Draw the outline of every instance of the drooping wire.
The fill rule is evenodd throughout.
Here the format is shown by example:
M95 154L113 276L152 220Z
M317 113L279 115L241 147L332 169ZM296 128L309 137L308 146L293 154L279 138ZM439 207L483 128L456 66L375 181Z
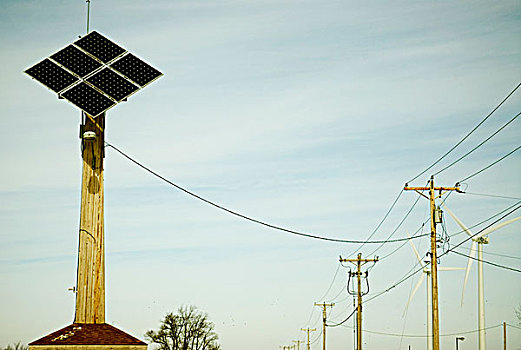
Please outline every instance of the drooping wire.
M479 174L493 166L509 156L517 151L521 148L521 145L519 146L502 157L492 163L478 171L459 181L460 183L466 181L471 178Z
M369 256L373 256L377 251L381 249L383 245L390 241L390 240L402 225L415 207L421 197L419 194L418 196L411 207L406 214L395 228L383 243L382 243L374 250L372 252L367 255Z
M454 251L454 250L481 233L485 230L489 228L514 212L521 209L521 205L518 206L502 216L479 231L446 251L440 254L438 257L439 258L449 253ZM411 272L419 263L409 270L409 272L405 274L405 276L386 289L378 293L367 299L363 302L364 304L371 301L388 292L407 280L419 272L423 270L423 267L421 267L412 272Z
M501 127L483 141L469 151L459 158L451 163L440 170L434 173L433 176L435 176L448 169L462 160L479 148L484 144L487 142L501 131L512 122L520 115L521 115L521 112L520 112L516 115ZM462 180L465 181L466 179Z
M347 321L354 315L358 308L357 306L348 317L339 323L337 324L326 324L327 327L335 327L339 326L343 324Z
M429 336L427 335L420 335L402 334L383 332L367 330L361 330L366 333L387 336L399 337L414 338L426 338ZM440 334L440 337L446 337L459 335L476 333L480 331L480 329L473 329L475 330L467 331L462 331L455 333L450 333ZM488 330L501 327L504 325L502 324L498 324L498 325L486 327L487 328L483 328L484 330ZM346 328L353 328L350 326L343 326Z
M158 178L181 191L212 206L228 213L246 220L252 222L277 230L296 235L304 237L327 241L340 243L359 244L365 243L366 244L380 244L398 242L406 241L408 238L367 241L368 240L350 240L326 237L314 234L297 231L285 228L262 221L245 215L227 208L200 196L180 186L157 173L131 157L113 145L105 141L106 146L113 149L136 165Z
M458 147L462 143L473 133L493 114L496 110L500 108L521 85L519 82L518 84L499 104L479 123L465 136L448 151L433 163L425 169L407 182L411 183L412 182L425 173L437 164Z
M495 263L482 259L481 259L467 255L468 254L461 253L455 250L452 250L451 252L461 256L469 258L479 262L482 262L490 265L496 267L512 271L521 273L521 269L518 269L504 265L499 264Z
M376 233L387 218L393 209L400 198L404 191L403 188L402 188L390 207L382 219L377 226L369 236L366 240L366 241L361 244L356 250L352 252L349 256L352 256L361 250L363 246L364 246L370 242L370 240Z

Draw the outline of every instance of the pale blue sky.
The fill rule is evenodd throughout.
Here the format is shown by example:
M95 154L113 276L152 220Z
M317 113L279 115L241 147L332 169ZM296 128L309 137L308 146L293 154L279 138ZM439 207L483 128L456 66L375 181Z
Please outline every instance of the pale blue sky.
M242 213L283 227L345 239L367 239L405 183L453 146L521 81L521 4L517 1L440 2L262 1L92 1L91 28L101 32L162 71L166 75L107 113L107 140L167 178L207 198ZM357 246L296 237L232 217L162 183L109 149L106 158L105 187L106 192L107 320L141 339L146 330L157 327L164 314L184 304L196 304L214 320L224 349L275 349L305 335L299 328L320 326L320 313L314 302L337 302L330 315L332 323L342 321L352 310L350 297L342 290L348 270L341 268L330 291L324 296L338 267L338 255L347 257ZM80 111L28 77L22 71L85 34L85 1L2 1L0 32L2 90L0 156L4 168L0 175L0 311L0 347L16 341L29 342L73 322L74 296L66 290L75 283L81 168L78 135ZM365 305L364 328L370 331L411 335L425 334L425 288L419 290L405 319L401 315L418 275ZM463 307L460 303L463 272L440 274L440 325L442 335L476 330L476 273L474 264ZM513 308L521 303L520 273L485 266L487 326L515 322ZM519 146L521 127L517 120L461 163L435 177L436 183L450 186ZM467 183L469 192L521 197L519 154L515 154ZM514 204L515 200L453 194L447 203L469 227ZM371 293L381 291L398 281L416 262L408 243L373 268L370 277ZM441 165L457 159L521 111L521 95L519 91ZM492 235L484 251L520 257L520 222ZM367 348L403 349L424 347L425 339L363 334ZM374 239L386 239L417 197L406 192ZM352 329L339 327L327 330L329 350L352 348ZM428 215L427 201L421 200L395 237L416 231ZM520 269L520 260L485 254L486 260ZM444 266L466 266L464 258L451 253L440 260ZM487 331L489 349L501 345L501 329ZM521 343L521 331L510 328L510 347ZM477 346L476 333L465 334L465 349ZM383 258L400 245L394 244L381 248L376 254ZM455 336L442 337L442 347L452 348ZM446 224L449 233L460 231L447 215ZM427 172L413 184L422 186L433 172ZM417 239L420 252L425 253L429 242ZM365 257L377 247L368 245L361 250ZM450 244L462 242L459 234Z

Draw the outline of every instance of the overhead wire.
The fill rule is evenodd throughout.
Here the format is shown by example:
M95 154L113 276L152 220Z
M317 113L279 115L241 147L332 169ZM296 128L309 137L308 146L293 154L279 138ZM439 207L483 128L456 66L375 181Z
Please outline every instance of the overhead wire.
M507 126L515 120L520 114L521 116L521 112L517 114L500 128L497 130L483 141L466 153L465 154L454 161L440 170L434 173L433 176L435 176L443 172L459 162L465 158L483 145L505 128ZM461 181L465 181L467 179L465 179ZM473 175L474 176L478 174Z
M516 148L505 155L487 166L476 172L459 181L460 183L468 180L478 175L491 167L495 165L509 156L517 151L521 148L521 145Z
M500 221L514 212L521 209L521 205L507 213L501 217L480 230L476 233L439 255L438 254L438 259L445 255L454 250L473 238ZM407 273L399 280L386 289L378 293L367 299L363 302L364 304L373 300L395 288L399 285L407 280L419 272L423 270L423 267L421 267L415 271L411 272L417 264L410 269L408 273Z
M105 141L106 146L113 149L136 165L158 178L181 191L214 207L233 215L254 223L276 230L281 231L299 236L332 242L354 244L377 244L399 242L407 240L407 238L388 240L375 240L371 241L363 240L352 240L333 238L322 236L315 234L307 233L286 228L265 222L240 213L222 206L180 186L149 168L128 155L115 146Z
M433 163L414 177L407 182L411 183L412 182L425 173L437 164L458 147L462 143L473 133L491 116L508 100L521 85L519 82L518 84L499 104L481 121L468 133L458 142L450 149Z
M428 335L402 334L375 331L367 330L362 330L362 332L379 335L387 336L400 337L402 336L408 338L428 338L429 336ZM473 329L475 330L466 331L462 331L454 333L450 333L440 334L440 337L446 337L459 335L476 333L480 331L480 329ZM499 325L491 326L483 328L484 330L488 330L498 328L503 326L503 324L497 324ZM342 327L349 328L354 328L351 326L344 326Z
M479 196L496 198L507 199L517 200L521 200L521 197L515 197L499 195L488 194L478 193L469 192L465 191L465 194Z
M482 259L477 258L457 251L456 250L452 250L452 253L454 253L458 255L472 259L476 261L485 263L495 267L504 269L512 271L521 273L521 269L518 269L504 265L499 264L495 263Z

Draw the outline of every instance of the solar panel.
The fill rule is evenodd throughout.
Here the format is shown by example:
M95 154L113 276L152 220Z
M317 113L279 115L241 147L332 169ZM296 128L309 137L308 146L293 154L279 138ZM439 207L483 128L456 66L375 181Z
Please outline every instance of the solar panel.
M132 81L143 87L159 77L163 74L154 68L130 53L113 63L112 63L110 67L121 73Z
M97 32L93 31L80 39L26 70L25 73L37 80L93 117L97 116L125 99L146 85L163 75L162 73Z
M107 63L126 52L126 50L122 48L97 32L94 31L80 39L75 42L74 44L93 56L105 63Z
M83 110L88 114L95 117L104 112L116 104L115 102L84 82L82 82L62 93L61 96L74 104Z
M104 69L86 79L86 81L90 83L105 93L119 102L127 97L139 89L139 88L134 85L109 68L104 68Z
M29 68L24 72L57 93L68 87L79 80L79 79L69 72L59 66L50 60L46 59Z
M84 77L102 66L102 64L89 56L79 49L71 44L65 48L54 54L50 58L57 62L72 72L80 76L80 77Z

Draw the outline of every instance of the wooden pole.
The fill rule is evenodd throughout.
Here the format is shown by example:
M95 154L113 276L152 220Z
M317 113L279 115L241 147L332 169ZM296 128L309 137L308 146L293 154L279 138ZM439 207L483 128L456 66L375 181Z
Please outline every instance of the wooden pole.
M437 247L436 226L435 215L436 207L435 203L434 180L435 179L431 178L429 191L430 195L431 228L431 278L432 300L432 306L433 346L433 350L439 350L439 318L438 295L437 261Z
M94 119L88 115L82 131L82 151L83 165L79 237L76 304L75 317L75 323L105 323L105 306L104 221L103 161L104 155L104 135L105 115L103 114ZM85 132L94 132L97 136L93 139L84 137Z
M454 191L461 192L459 186L453 187L434 187L434 177L431 176L429 187L410 187L406 184L403 190L412 190L427 198L430 202L431 230L431 250L430 254L431 260L431 269L432 311L431 309L432 317L432 338L433 350L440 350L439 335L439 315L438 292L437 265L437 254L436 250L437 246L436 227L436 223L438 210L435 204L435 199L440 198L443 192L450 191ZM428 197L419 191L429 191L429 195ZM439 191L440 193L437 197L434 191Z
M506 322L503 322L503 344L504 350L508 349L507 348L507 335L506 326Z
M326 321L327 317L326 308L335 306L335 303L326 304L325 302L321 304L315 303L315 306L321 306L323 309L323 350L326 350Z
M362 297L361 278L362 276L361 267L367 263L371 262L378 263L378 257L371 259L362 259L362 255L363 254L359 253L356 259L342 259L341 256L339 262L350 262L357 265L357 272L353 274L357 275L357 315L356 319L357 323L356 325L357 343L356 350L362 350Z

